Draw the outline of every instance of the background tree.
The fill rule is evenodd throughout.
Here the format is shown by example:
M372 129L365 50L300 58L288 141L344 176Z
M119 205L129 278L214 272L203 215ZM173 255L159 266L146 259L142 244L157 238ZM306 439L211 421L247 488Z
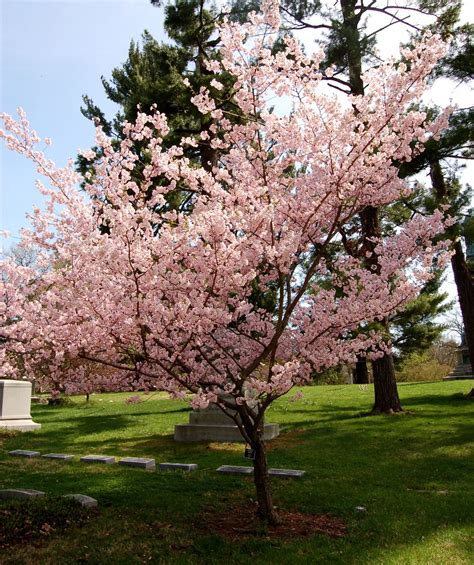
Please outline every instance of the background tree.
M413 175L424 169L429 170L432 187L432 207L449 206L450 214L458 220L447 232L446 236L452 243L453 253L451 263L463 320L464 331L471 359L474 355L474 280L463 251L462 241L469 231L469 209L472 205L473 194L471 185L463 187L459 180L459 172L463 166L458 164L474 158L474 111L473 106L459 109L451 115L449 127L439 139L430 140L426 145L424 151L409 164L404 164L401 168L401 176ZM450 78L465 84L471 84L474 74L473 39L474 27L472 23L456 27L448 53L435 68L434 76Z
M326 42L320 42L326 47L326 62L334 65L334 74L328 79L332 87L347 93L361 93L363 89L361 71L364 63L369 65L379 58L375 50L377 34L396 24L403 24L412 30L413 37L422 31L416 18L434 16L434 21L428 26L446 36L450 35L458 22L461 4L459 0L412 1L402 4L393 5L383 2L358 3L354 0L341 0L338 9L334 5L330 11L322 2L306 3L285 2L283 9L289 27L293 29L309 29L326 32ZM466 158L472 147L472 109L465 109L453 117L450 130L444 134L441 141L431 141L437 159L456 156ZM456 27L455 40L448 55L437 67L436 75L465 79L472 75L472 41L472 25ZM400 406L396 389L392 360L388 357L375 362L374 373L376 392L375 410L398 410ZM455 254L453 258L453 268L457 273L458 289L464 303L472 304L472 289L461 255L462 249L460 245L455 245ZM362 234L366 242L366 246L370 253L370 239L375 235L382 235L376 211L368 209L361 214ZM412 174L434 163L433 154L430 160L425 155L414 160L422 166L418 170L410 164L405 164L401 169L401 175ZM384 16L387 22L376 31L367 31L367 16L375 13ZM356 381L366 383L368 374L364 359L360 358L356 366ZM466 322L468 327L474 317L474 312L467 306ZM445 203L438 200L438 206ZM372 255L374 266L376 261Z
M123 138L122 130L124 122L134 122L141 108L147 112L152 108L168 116L169 130L163 142L168 148L186 137L194 139L194 143L187 145L183 150L188 158L210 171L217 165L219 150L211 144L214 137L213 119L199 113L191 100L204 87L213 90L217 105L226 109L231 120L239 120L238 109L234 106L228 108L232 86L229 76L224 72L219 77L219 90L213 87L210 82L215 78L208 68L216 56L215 26L219 17L207 10L199 0L181 0L165 8L165 30L173 41L172 45L162 44L155 40L148 31L143 32L141 43L131 42L127 59L123 65L114 69L110 80L101 77L106 96L120 107L114 119L109 120L98 106L86 94L83 98L85 106L80 110L88 119L101 124L107 134L115 137L116 147ZM169 211L179 209L191 211L196 194L177 185L176 190L168 193L165 202L159 204L162 220L157 226L158 230ZM136 139L133 145L138 158L131 174L139 181L144 167L148 164L150 158L146 148ZM92 159L89 154L80 155L77 160L78 171L84 174L93 172L93 161L101 157L100 148L94 147ZM162 182L158 177L154 182Z
M412 353L422 353L426 351L441 337L447 326L439 322L436 317L449 311L452 305L448 300L448 295L439 291L442 280L440 271L421 290L417 298L409 303L403 311L397 313L389 318L392 342L396 352L396 366Z

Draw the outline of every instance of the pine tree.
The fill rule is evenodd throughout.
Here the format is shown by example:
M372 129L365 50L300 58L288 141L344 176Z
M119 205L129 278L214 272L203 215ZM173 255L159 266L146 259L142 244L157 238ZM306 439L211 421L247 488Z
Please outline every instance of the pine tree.
M81 110L86 117L101 124L106 134L114 134L120 141L123 122L134 122L139 108L148 111L153 108L167 116L170 130L164 145L169 147L184 137L194 137L198 146L187 148L187 157L209 170L217 164L218 151L210 146L213 138L212 120L204 118L190 100L204 86L211 89L215 95L219 92L210 84L214 76L207 69L206 63L216 57L215 48L218 42L214 36L217 17L204 8L204 3L196 0L180 0L174 4L166 7L165 30L173 41L173 45L162 44L155 40L149 32L143 32L141 43L131 42L127 60L120 66L113 69L111 80L101 77L106 96L121 108L113 119L108 119L89 96L83 96L84 106ZM192 195L178 191L168 198L168 207L188 206ZM224 88L219 94L223 108L227 108L230 85L228 76L223 75L218 77ZM83 173L88 170L90 164L85 157L79 156L77 162L79 171ZM147 157L137 142L135 149L142 163L147 163ZM135 173L140 174L139 166Z

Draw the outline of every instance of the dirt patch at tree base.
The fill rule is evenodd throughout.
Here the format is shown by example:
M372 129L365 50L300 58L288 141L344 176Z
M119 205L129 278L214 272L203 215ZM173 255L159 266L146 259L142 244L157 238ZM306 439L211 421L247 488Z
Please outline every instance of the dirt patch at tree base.
M200 516L196 528L207 533L220 535L228 539L235 540L244 538L261 537L272 539L287 540L289 541L299 537L308 537L317 534L321 534L339 538L347 535L347 526L342 519L326 514L308 514L280 509L276 510L280 521L279 525L266 525L256 516L256 505L251 503L242 503L229 507L222 511L207 509Z

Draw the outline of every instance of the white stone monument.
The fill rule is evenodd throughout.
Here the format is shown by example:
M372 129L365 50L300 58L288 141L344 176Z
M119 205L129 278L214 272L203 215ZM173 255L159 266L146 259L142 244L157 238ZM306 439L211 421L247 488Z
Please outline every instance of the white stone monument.
M31 394L32 386L31 382L25 381L8 380L0 380L0 428L23 431L29 431L41 428L41 424L33 422L30 411L31 407Z

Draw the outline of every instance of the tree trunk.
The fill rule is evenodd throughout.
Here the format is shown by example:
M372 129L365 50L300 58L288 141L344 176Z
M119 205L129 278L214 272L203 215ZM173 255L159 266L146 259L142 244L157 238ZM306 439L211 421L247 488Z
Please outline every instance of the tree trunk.
M458 294L459 302L462 315L466 341L468 348L472 367L474 360L474 280L468 269L461 243L458 240L454 245L454 253L451 259L451 263Z
M273 506L273 502L270 481L268 473L266 450L265 444L262 437L262 432L258 431L254 441L251 446L255 450L254 467L254 480L256 489L258 506L257 511L258 518L268 525L275 525L281 522Z
M402 409L398 394L393 360L393 356L390 354L377 359L372 362L373 368L373 374L375 397L375 401L372 413L388 413L401 412Z
M364 87L362 79L362 54L360 33L358 27L360 20L360 14L356 14L355 9L358 0L340 0L341 10L343 17L343 24L342 31L345 41L346 55L348 64L349 78L351 93L357 95L364 95Z
M465 258L461 244L458 240L454 245L454 253L451 258L451 263L458 294L458 298L462 315L466 342L468 348L471 365L471 368L474 372L474 279L470 273ZM469 397L474 397L474 387L469 395Z
M368 371L367 362L366 358L358 356L354 371L353 372L353 384L369 384L369 376Z
M402 411L398 393L393 359L393 355L390 353L372 362L373 370L373 378L375 397L374 405L372 413L390 413ZM376 239L381 237L378 209L371 207L367 207L360 213L362 228L363 242L361 248L361 254L363 257L369 254L369 256L366 260L366 267L375 272L380 272L380 268L378 257L375 252ZM384 321L387 334L389 334L388 320Z
M469 352L471 367L474 371L474 279L467 265L461 243L456 240L453 245L454 253L451 259L451 263L458 296L459 303L462 315L466 342ZM446 202L449 196L448 187L446 184L441 166L439 161L435 161L430 164L430 175L433 189L439 203L442 204ZM470 394L474 395L474 387Z
M364 86L362 78L362 54L360 33L358 28L362 12L356 13L357 0L339 0L343 17L343 34L345 39L351 94L364 96ZM393 356L389 354L378 360L373 365L373 379L375 391L375 397L374 412L397 412L402 410L397 390L394 369ZM367 268L375 272L380 272L380 268L375 250L376 243L373 238L381 238L381 232L378 209L368 205L360 214L362 243L359 256L364 257L370 252L370 256L366 261Z

